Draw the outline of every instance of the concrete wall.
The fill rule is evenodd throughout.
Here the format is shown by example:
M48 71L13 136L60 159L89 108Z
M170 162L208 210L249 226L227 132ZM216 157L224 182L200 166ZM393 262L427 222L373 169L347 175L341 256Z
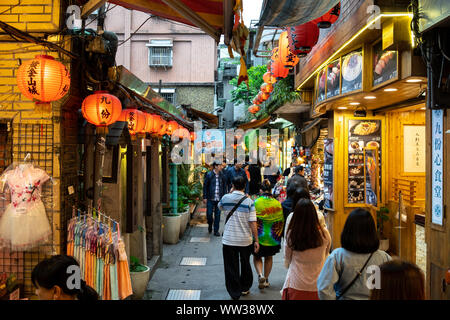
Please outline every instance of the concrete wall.
M176 105L185 104L191 104L193 108L206 112L211 113L214 111L214 86L202 87L195 87L185 86L181 87L176 87Z

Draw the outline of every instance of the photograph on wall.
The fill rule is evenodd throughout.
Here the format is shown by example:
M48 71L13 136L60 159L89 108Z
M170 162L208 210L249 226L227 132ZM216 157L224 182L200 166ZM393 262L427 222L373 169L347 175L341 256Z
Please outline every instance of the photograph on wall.
M336 60L328 65L327 70L327 93L326 97L329 98L336 96L340 94L340 71L341 67L340 60Z
M351 53L343 57L342 58L342 94L362 89L362 76L363 64L362 49Z
M326 91L326 83L327 71L326 73L327 68L323 68L318 74L317 83L318 90L317 91L316 102L320 102L324 100L325 99Z
M390 80L397 78L398 72L397 55L397 51L387 50L382 50L382 40L373 46L373 64L372 68L373 72L373 86L376 86Z
M355 204L367 202L365 189L367 180L365 178L365 161L364 152L365 148L377 148L378 152L378 160L381 156L381 120L349 120L348 149L348 203ZM380 180L382 175L378 175ZM378 167L379 172L381 172Z

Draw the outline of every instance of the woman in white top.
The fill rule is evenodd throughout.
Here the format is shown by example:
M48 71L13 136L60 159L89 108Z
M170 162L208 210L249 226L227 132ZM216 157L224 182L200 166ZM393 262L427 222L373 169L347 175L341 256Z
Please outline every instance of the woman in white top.
M319 221L314 204L309 200L304 198L299 200L295 207L294 211L286 225L286 238L284 246L285 260L285 265L288 269L287 275L283 286L282 297L283 300L318 300L317 281L331 246L331 238L327 229L322 227Z

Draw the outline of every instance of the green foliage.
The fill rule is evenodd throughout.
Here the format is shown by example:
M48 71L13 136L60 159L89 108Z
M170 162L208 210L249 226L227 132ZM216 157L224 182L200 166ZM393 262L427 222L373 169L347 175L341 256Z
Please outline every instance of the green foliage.
M254 98L258 93L263 82L263 75L267 72L267 68L266 64L261 66L255 66L248 69L249 87L248 89L244 81L237 87L238 76L229 81L231 82L228 83L236 87L231 93L232 97L230 101L236 104L244 104L247 108L251 105Z
M388 216L389 210L389 209L385 207L381 207L376 213L377 213L377 231L381 239L384 239L384 223L389 220L389 214Z
M130 256L130 271L133 272L143 272L147 270L147 267L141 264L139 260L139 259L134 256Z

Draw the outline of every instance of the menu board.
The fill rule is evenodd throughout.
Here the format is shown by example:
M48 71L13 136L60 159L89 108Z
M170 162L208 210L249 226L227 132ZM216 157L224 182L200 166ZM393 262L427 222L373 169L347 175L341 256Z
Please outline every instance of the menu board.
M362 73L363 63L362 50L359 50L342 57L342 94L349 92L358 90L362 89Z
M379 177L379 170L378 165L379 167L378 154L378 148L374 147L365 147L364 150L365 175L365 182L366 180L365 189L365 202L370 205L377 206L378 202Z
M324 100L325 99L326 89L326 78L327 76L326 72L327 68L323 68L318 74L317 79L317 87L318 89L316 95L316 102L319 102Z
M373 46L373 63L372 67L373 73L373 87L392 79L396 79L398 74L397 55L397 51L387 51L382 49L382 40Z
M364 148L377 148L378 152L378 159L381 159L381 120L349 120L348 147L348 203L356 204L357 203L365 203L365 168ZM378 167L378 172L381 172L381 164Z
M333 163L334 147L334 143L333 139L324 139L324 164L323 173L324 195L324 208L329 209L334 209L334 203L333 180Z
M340 60L337 60L328 65L327 70L327 93L326 97L328 98L336 96L340 94L340 69L341 67Z

